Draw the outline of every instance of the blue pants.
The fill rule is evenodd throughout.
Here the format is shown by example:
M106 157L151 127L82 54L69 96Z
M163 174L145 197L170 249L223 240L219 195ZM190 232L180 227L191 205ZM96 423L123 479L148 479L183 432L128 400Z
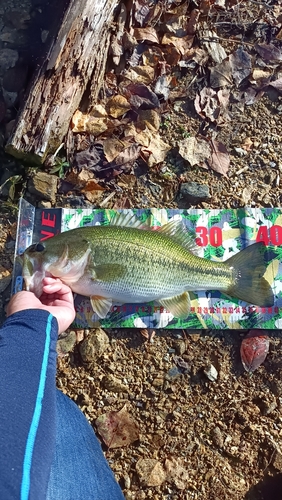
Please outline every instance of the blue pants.
M42 310L28 310L13 314L7 319L0 331L0 500L123 500L124 496L109 467L92 428L78 407L66 396L56 389L55 379L56 371L56 355L57 323L54 317Z

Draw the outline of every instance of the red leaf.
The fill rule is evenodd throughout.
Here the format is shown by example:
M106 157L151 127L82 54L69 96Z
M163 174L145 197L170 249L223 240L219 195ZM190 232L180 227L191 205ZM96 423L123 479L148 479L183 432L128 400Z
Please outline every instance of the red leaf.
M136 423L126 409L126 405L118 412L112 411L102 415L97 418L95 423L98 431L106 445L110 448L116 448L126 446L133 442L137 440L139 436L139 429Z
M269 337L266 335L261 335L261 330L251 330L242 342L240 351L241 359L243 366L246 371L250 373L256 370L265 360L269 350Z

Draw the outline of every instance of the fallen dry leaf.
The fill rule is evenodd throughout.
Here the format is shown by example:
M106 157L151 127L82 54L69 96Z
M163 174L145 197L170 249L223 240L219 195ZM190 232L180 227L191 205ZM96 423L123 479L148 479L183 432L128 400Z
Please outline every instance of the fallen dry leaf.
M147 133L150 138L148 146L144 148L142 148L142 151L148 151L150 154L147 162L149 167L151 167L160 163L164 160L167 154L167 153L171 148L171 146L164 142L161 138L159 134L155 133L151 134L149 130L147 129Z
M248 52L245 51L240 47L232 54L229 57L230 64L232 72L232 75L237 86L238 87L242 81L250 75L252 71L252 61L251 57Z
M150 88L145 85L141 83L130 83L126 88L128 95L128 99L131 105L136 108L145 109L151 109L158 108L160 105L159 100L157 96Z
M136 471L139 477L139 479L142 485L154 487L159 486L166 480L166 474L161 464L158 460L150 458L140 458L136 464Z
M133 4L133 15L135 19L140 25L142 27L144 26L145 22L149 16L150 10L147 0L136 0Z
M125 405L119 412L112 411L104 414L98 417L95 422L98 432L107 446L110 448L117 448L127 446L135 441L139 438L139 429L137 424L132 417L128 412Z
M133 165L133 164L140 154L140 146L137 144L132 144L128 147L127 147L117 155L113 163L115 167L116 166L121 166L129 164Z
M141 110L138 115L137 124L137 125L141 127L147 128L152 131L156 131L159 130L160 124L160 117L158 113L154 110Z
M210 87L215 88L227 86L231 86L233 82L230 63L229 58L226 58L220 63L215 66L210 68Z
M116 201L113 207L113 209L127 209L132 208L132 206L131 201L127 198L124 197Z
M211 147L209 143L205 138L199 137L190 137L179 142L179 152L181 156L189 162L191 166L198 165L206 167L206 162L211 156L212 152Z
M187 34L191 36L196 34L198 22L200 15L200 10L198 9L193 9L190 15L190 17L187 26Z
M187 488L190 475L184 465L184 461L180 458L171 457L171 458L165 460L165 464L164 465L168 480L172 481L179 490L184 490Z
M278 79L271 82L268 84L278 90L280 92L282 92L282 77L280 78L278 78Z
M151 83L154 79L155 75L155 71L153 67L148 65L146 66L139 66L131 67L124 73L124 77L134 82L138 83L142 83L146 85Z
M189 35L179 38L170 33L167 33L163 36L162 41L162 45L171 45L175 47L179 52L181 55L185 55L186 52L191 48L193 44L194 36Z
M137 41L145 41L145 40L158 44L159 42L158 36L156 30L152 27L147 27L145 28L135 28L134 31L134 37L135 37Z
M118 139L112 138L111 137L104 140L103 143L104 154L108 162L112 162L128 145L127 143Z
M217 92L209 87L204 87L199 94L196 95L194 102L195 108L198 114L204 119L208 119L212 122L216 122L218 126L223 126L226 122L230 121L228 109L230 95L230 91L227 89L221 89Z
M108 100L105 107L108 114L114 118L117 118L124 115L131 107L129 103L125 97L121 95L115 95Z
M81 190L83 193L95 191L105 191L106 188L105 188L101 186L93 179L91 179L86 182L82 190Z
M110 49L111 55L112 53L113 62L116 66L119 64L121 56L122 55L124 50L123 45L123 37L127 15L127 11L126 7L122 2L120 5L120 12L117 19L116 26L116 31L112 38Z
M85 197L90 203L95 204L102 198L103 194L104 193L100 190L92 190L94 191L90 191L84 192L82 191Z
M101 168L100 163L101 165L101 155L99 150L93 145L91 146L85 150L77 152L75 156L75 160L76 166L80 169L84 169L82 168L89 169L95 171L99 171Z
M161 75L157 80L155 84L154 90L156 94L159 94L163 96L165 100L168 100L170 91L169 86L172 79L172 77L167 75Z
M266 62L275 62L282 61L282 52L281 48L277 47L274 45L270 43L271 44L259 44L255 45L255 49L262 59Z
M142 146L141 150L143 154L142 156L144 160L148 165L150 167L162 162L165 158L167 153L172 147L166 143L162 140L160 136L155 130L151 131L146 126L144 130L138 129L138 123L137 121L136 126L133 124L128 125L124 132L126 137L133 137L136 142L141 146Z
M206 49L213 60L217 63L221 63L227 56L225 50L219 42L218 37L216 33L208 29L207 25L208 24L204 23L204 29L200 31L200 35L202 40L202 43Z
M228 152L224 144L215 140L212 139L210 142L212 147L212 155L210 159L208 159L208 163L211 168L215 171L227 177L227 173L229 168L230 162L230 157Z
M117 182L118 186L122 187L123 188L131 189L136 185L137 179L135 175L131 174L121 174L119 177ZM126 208L125 206L124 208Z

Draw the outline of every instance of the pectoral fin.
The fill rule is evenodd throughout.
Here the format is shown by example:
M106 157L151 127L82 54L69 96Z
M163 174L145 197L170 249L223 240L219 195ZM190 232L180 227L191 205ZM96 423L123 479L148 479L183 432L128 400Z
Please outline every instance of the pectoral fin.
M190 298L188 292L185 292L180 295L179 295L172 297L159 300L159 303L167 309L172 313L174 317L182 319L186 319L189 314L190 310Z
M100 317L98 318L104 319L108 313L112 306L112 301L111 299L99 296L91 296L90 299L91 304L94 312Z

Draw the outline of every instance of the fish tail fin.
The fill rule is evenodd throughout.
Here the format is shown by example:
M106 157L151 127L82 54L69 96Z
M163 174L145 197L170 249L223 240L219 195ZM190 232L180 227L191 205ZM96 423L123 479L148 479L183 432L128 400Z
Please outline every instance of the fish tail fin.
M227 293L234 297L252 304L262 307L271 307L274 303L274 296L270 285L266 279L263 276L266 270L266 264L264 260L265 246L263 242L258 242L247 247L226 261L230 267L234 267L234 279L232 285L228 288Z

